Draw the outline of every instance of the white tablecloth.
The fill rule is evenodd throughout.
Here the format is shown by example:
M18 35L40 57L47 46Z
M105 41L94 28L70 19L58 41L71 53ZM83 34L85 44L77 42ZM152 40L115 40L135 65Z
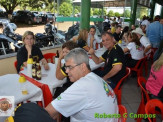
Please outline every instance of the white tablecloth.
M101 64L97 64L91 59L89 59L89 61L90 67L92 71L100 67L103 67L104 66L104 62L100 63ZM97 49L99 50L95 50L95 55L98 57L102 56L102 55L106 50L104 47L102 48Z
M27 95L23 95L21 91L21 87L19 82L18 81L20 76L17 74L8 74L6 75L0 76L0 96L14 96L15 100L15 107L18 103L22 103L21 102L29 100L30 101L42 101L43 99L42 90L36 86L29 82L27 82L27 87L28 93ZM0 115L0 122L3 122L6 117L1 117Z
M36 81L40 82L44 84L47 84L48 85L50 90L53 96L53 93L54 95L53 90L57 87L59 87L66 82L66 78L63 80L58 80L56 77L56 65L51 63L48 63L48 64L50 68L49 70L45 70L42 66L41 70L42 74L42 78L43 79L39 80ZM26 75L27 74L27 70L25 67L23 71L20 72Z

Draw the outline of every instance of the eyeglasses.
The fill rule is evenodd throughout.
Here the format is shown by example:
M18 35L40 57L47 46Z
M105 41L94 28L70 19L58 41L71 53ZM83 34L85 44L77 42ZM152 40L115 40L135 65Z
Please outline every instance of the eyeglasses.
M71 70L77 66L81 65L83 63L79 63L81 64L78 64L74 66L65 66L66 71L67 70Z

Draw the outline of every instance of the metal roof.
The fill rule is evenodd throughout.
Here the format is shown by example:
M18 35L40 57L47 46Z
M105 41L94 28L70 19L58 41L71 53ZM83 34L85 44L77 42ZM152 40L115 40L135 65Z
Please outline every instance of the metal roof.
M91 0L91 7L94 8L111 7L124 7L125 5L125 0ZM76 5L80 6L81 0L74 0L73 3L75 5ZM130 6L130 0L126 0L126 6Z

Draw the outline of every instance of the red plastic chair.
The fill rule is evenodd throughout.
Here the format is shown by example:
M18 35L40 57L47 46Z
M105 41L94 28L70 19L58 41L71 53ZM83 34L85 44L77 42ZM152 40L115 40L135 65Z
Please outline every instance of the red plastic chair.
M158 48L152 48L151 51L150 55L151 63L153 63L153 59L154 55Z
M14 66L17 72L17 59L14 63ZM21 67L20 70L21 72L23 69L23 67Z
M47 62L48 62L49 58L51 62L51 63L55 63L54 62L53 58L56 56L56 53L47 53L43 55Z
M120 80L114 89L114 91L117 96L118 103L120 106L121 102L121 93L122 91L121 90L123 81L129 76L131 71L130 68L126 67L126 75L122 78Z
M142 76L143 76L143 72L141 71L143 71L143 67L147 59L147 56L145 56L145 57L139 60L135 66L136 67L131 68L130 67L131 71L135 71L137 73L137 77Z
M151 99L153 100L149 100L146 105L145 108L146 115L147 114L157 114L158 112L159 111L155 111L157 110L155 109L156 107L160 109L162 118L162 122L163 120L163 104L160 100L156 99ZM152 118L148 118L149 121L151 122L156 122L156 118ZM152 119L154 120L152 121L151 119Z
M151 51L147 56L147 58L151 60L151 64L153 64L153 58L155 53L158 48L152 48ZM148 64L147 59L144 66L145 66L145 74L147 77L148 71Z
M126 122L127 118L127 110L125 106L121 105L118 105L119 111L120 116L121 114L121 118L118 119L118 122ZM123 115L125 115L126 113L126 116Z
M14 63L14 66L17 71L17 59Z
M141 101L139 107L137 111L137 114L145 114L145 107L146 103L150 100L149 96L146 90L145 91L146 79L143 77L138 77L138 83L141 89ZM141 122L142 118L137 118L137 122Z

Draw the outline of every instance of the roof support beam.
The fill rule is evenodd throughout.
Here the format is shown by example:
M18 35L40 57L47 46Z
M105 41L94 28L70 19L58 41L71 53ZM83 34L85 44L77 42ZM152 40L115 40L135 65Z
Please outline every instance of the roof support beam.
M135 25L136 14L137 6L137 0L132 0L131 13L131 22L130 26L133 25Z
M81 3L81 14L80 25L80 29L89 29L90 23L90 14L91 0L82 0Z
M150 18L154 19L153 18L154 14L155 6L156 1L155 0L151 0L151 5Z

